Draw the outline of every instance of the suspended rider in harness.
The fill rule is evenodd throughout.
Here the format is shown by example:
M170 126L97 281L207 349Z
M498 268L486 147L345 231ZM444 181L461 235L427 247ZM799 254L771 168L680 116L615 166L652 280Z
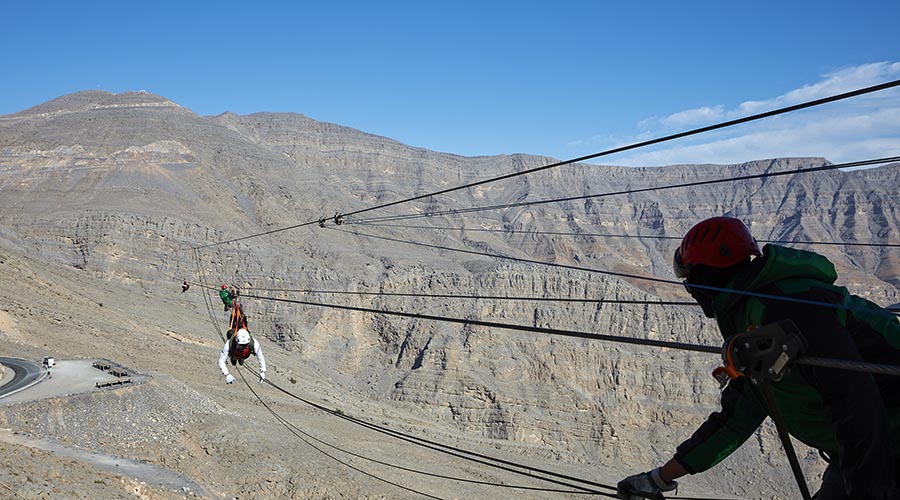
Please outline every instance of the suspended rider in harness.
M265 380L266 364L264 356L258 341L252 338L249 332L243 328L239 328L235 335L226 340L220 355L218 363L220 369L225 376L227 384L232 384L235 380L234 376L230 374L226 362L226 358L234 366L239 364L243 366L244 362L251 354L257 356L259 364L259 384Z
M219 295L224 305L224 311L227 312L232 307L234 300L238 297L238 292L234 289L229 290L227 284L222 284L220 290Z

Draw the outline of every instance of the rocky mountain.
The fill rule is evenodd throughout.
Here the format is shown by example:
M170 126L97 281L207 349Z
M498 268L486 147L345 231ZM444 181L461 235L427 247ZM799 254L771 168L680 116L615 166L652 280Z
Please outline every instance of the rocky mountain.
M900 303L900 256L894 247L808 246L803 241L898 243L900 164L858 171L830 171L513 208L378 222L379 218L592 194L825 165L825 158L771 159L736 165L686 165L648 169L576 164L349 217L343 225L311 225L220 245L209 244L296 225L551 162L552 158L518 155L472 158L425 150L349 128L286 112L203 117L162 97L141 92L118 94L87 90L0 118L0 337L4 356L104 358L154 376L154 382L108 395L0 406L1 426L163 466L193 479L211 498L383 498L416 497L335 464L280 426L246 389L224 385L215 365L220 345L200 285L181 295L181 279L209 285L234 282L247 292L274 297L647 338L719 344L718 334L696 307L427 298L426 293L624 299L687 299L681 287L448 250L461 249L594 269L672 279L670 262L677 240L696 221L721 213L743 218L759 239L787 240L827 255L837 265L843 286L881 304ZM344 411L459 444L613 484L624 474L656 465L716 407L717 389L708 373L718 360L709 356L244 298L253 331L263 343L275 383ZM768 427L713 473L685 479L682 494L767 498L792 496L795 488L773 430ZM371 455L468 477L495 474L347 426L270 389L261 394L311 433ZM505 491L393 472L387 476L444 498L495 498ZM329 295L280 291L286 289L404 292L423 296ZM72 438L84 419L106 426L108 436ZM805 466L812 477L823 468L814 453L805 453ZM158 489L139 493L152 498L177 498L179 493ZM32 459L29 475L52 474ZM69 481L92 472L82 463ZM643 235L641 239L574 234ZM218 323L226 320L214 302ZM19 457L29 450L11 445Z

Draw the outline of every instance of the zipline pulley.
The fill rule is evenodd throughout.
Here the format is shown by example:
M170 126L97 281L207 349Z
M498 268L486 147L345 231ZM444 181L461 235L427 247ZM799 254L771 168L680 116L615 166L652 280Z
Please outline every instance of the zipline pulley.
M745 375L754 385L780 381L787 372L791 362L803 354L806 348L806 342L797 326L790 320L784 320L766 325L729 337L723 345L722 354L724 365L715 369L712 373L723 389L730 381Z
M336 225L342 225L344 222L344 215L337 211L332 218L323 217L318 220L318 226L321 228L326 228L326 223L330 220Z

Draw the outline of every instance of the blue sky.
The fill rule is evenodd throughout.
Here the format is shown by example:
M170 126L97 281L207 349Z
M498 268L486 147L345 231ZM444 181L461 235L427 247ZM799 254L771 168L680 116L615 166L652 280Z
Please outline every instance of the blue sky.
M92 88L116 92L143 89L167 97L202 115L283 110L345 125L429 149L467 155L486 155L521 152L567 159L784 104L900 78L900 2L894 1L612 2L591 1L549 2L226 2L9 2L4 6L0 40L5 68L0 83L0 114L14 113L66 93ZM727 163L779 156L823 156L837 162L900 154L900 91L889 92L649 150L596 160L614 164Z

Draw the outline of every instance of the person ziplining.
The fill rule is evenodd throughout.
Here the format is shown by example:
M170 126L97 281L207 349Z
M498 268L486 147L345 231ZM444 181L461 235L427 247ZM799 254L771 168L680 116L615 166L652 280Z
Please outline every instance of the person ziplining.
M898 499L900 471L900 379L838 369L777 362L792 349L789 342L778 342L767 347L775 356L776 363L756 377L746 376L756 365L739 362L730 366L727 359L757 348L749 338L756 332L787 323L794 328L806 355L854 361L900 365L900 321L875 304L834 285L837 275L831 262L816 253L769 244L760 249L747 227L738 218L716 217L702 221L688 231L674 255L673 270L708 318L714 318L725 339L748 338L736 345L726 339L726 366L716 371L724 370L721 411L711 414L690 438L677 447L673 458L656 469L627 477L618 484L618 496L623 499L658 498L677 487L676 478L706 471L732 453L756 432L767 416L772 416L790 458L793 453L787 433L828 457L829 463L815 498L819 500L870 499ZM784 297L840 305L843 309L783 301ZM791 463L805 498L810 497L798 465Z
M229 289L228 285L222 284L219 293L220 298L224 305L224 311L226 312L230 310L234 302L240 294L237 289L233 287Z
M239 365L243 366L244 362L251 354L257 356L260 367L260 375L259 382L262 383L265 379L266 363L259 342L250 335L248 321L241 304L237 299L237 293L233 295L229 294L229 299L233 299L230 305L231 311L229 322L229 328L226 333L225 343L221 352L218 363L220 369L225 376L227 385L233 383L234 378L227 369L226 360L231 362L232 366ZM223 285L223 293L227 291Z
M226 361L230 361L232 366L243 365L250 355L255 355L259 363L259 384L265 380L266 366L265 358L260 345L258 341L252 337L247 329L239 328L236 333L225 341L218 362L219 367L226 379L226 384L232 384L236 378L229 372Z

